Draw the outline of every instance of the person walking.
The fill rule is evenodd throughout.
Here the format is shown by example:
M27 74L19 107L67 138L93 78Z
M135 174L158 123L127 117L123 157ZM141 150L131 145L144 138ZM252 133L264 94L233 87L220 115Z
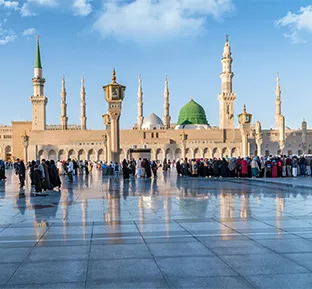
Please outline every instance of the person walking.
M42 193L42 189L43 175L41 169L40 169L38 164L36 164L34 165L33 180L35 188L35 192L38 194L40 194Z
M2 160L0 160L0 181L4 180L6 179L5 172L5 162Z
M242 177L248 177L248 163L247 158L244 158L241 162L241 171Z
M24 163L23 160L19 160L21 161L18 161L18 168L17 166L18 173L20 184L20 188L22 189L25 185L25 180L26 168Z
M251 168L252 178L255 178L259 176L259 172L260 170L258 162L256 157L254 157L251 162Z
M68 180L70 184L71 182L72 184L73 180L74 166L72 161L69 157L68 161L68 165L67 170Z
M54 160L51 160L49 170L50 177L50 181L52 189L56 188L60 188L61 184L61 183L58 171Z
M293 157L292 162L292 173L293 177L297 177L298 171L298 159L295 157Z
M292 159L289 157L291 156L287 157L286 162L287 177L292 177Z
M302 155L300 159L300 175L305 176L306 172L306 160L304 156Z
M115 178L119 178L119 166L118 162L115 162L114 167L114 174Z
M142 174L142 162L140 157L139 160L137 162L137 167L136 176L139 178L141 178Z
M158 170L157 163L154 161L153 161L151 166L152 168L152 170L154 178L157 178L157 168Z
M130 179L129 170L128 164L125 158L122 163L123 177L124 180L128 180Z
M306 174L309 176L311 176L311 157L309 156L307 156L306 161Z

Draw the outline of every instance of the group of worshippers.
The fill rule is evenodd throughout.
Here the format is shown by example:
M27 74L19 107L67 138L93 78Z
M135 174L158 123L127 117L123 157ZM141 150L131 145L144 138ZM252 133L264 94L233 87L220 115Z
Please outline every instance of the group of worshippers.
M39 159L38 161L32 161L29 165L31 185L35 188L35 192L38 194L52 190L56 189L60 189L61 185L61 181L59 176L59 172L56 165L54 160L48 160L42 159L40 163Z
M229 177L262 178L297 177L298 175L307 176L311 176L311 157L307 156L303 156L299 157L295 156L287 156L283 155L279 156L257 157L259 156L240 158L241 157L235 158L234 157L228 158L194 159L177 160L176 165L176 169L179 176L208 177Z
M125 158L122 162L122 168L123 176L124 180L129 180L131 176L139 178L151 178L152 176L157 179L157 174L158 166L156 162L157 161L151 161L146 158L139 158L136 162L133 158L131 161L127 161Z
M4 181L6 178L5 174L6 164L3 160L0 159L0 181Z
M81 175L85 173L87 175L92 172L93 167L94 165L92 161L86 161L88 160L82 161L84 160L77 161L74 159L70 159L70 157L67 161L63 161L59 160L56 164L60 175L67 175L68 173L68 167L71 161L73 168L72 175Z

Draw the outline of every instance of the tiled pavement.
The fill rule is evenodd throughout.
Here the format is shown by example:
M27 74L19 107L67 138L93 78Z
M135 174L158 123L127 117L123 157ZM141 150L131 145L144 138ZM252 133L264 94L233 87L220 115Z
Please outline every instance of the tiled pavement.
M10 174L5 184L0 184L0 288L78 288L243 288L312 288L312 198L309 190L271 184L260 186L248 181L177 178L175 173L160 176L158 180L134 180L126 182L103 178L95 171L91 177L79 177L71 186L65 181L61 192L51 192L48 197L32 197L27 187L25 196L19 194L16 177Z

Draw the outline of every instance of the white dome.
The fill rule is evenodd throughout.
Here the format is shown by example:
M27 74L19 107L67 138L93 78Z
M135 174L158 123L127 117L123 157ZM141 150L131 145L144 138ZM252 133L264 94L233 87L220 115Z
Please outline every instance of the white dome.
M142 126L142 129L145 130L159 129L163 129L164 127L162 120L154 113L153 113L148 116L149 117L144 118Z

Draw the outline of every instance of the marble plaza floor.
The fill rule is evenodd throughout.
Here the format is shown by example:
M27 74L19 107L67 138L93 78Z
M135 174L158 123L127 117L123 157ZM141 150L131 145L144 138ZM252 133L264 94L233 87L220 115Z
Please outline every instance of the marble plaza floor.
M35 197L29 194L29 186L25 190L25 196L19 194L17 177L9 172L6 184L0 184L0 288L54 288L58 289L81 288L250 288L312 288L312 198L310 189L292 187L281 184L264 183L245 180L177 178L174 172L162 175L156 180L137 179L125 183L121 180L104 178L96 172L88 177L79 177L70 185L63 179L64 186L60 192L52 192L46 197Z

